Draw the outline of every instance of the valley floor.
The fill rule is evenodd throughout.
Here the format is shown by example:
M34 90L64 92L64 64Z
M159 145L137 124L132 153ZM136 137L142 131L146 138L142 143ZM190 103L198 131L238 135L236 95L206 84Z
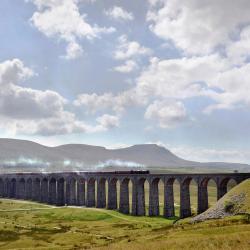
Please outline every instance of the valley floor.
M215 220L192 225L178 222L174 224L176 218L169 220L159 217L155 218L145 217L136 217L124 215L114 211L86 208L81 208L67 207L59 208L35 203L1 199L0 202L0 249L78 249L129 249L141 249L145 250L150 249L223 249L250 249L250 222L242 216L238 216L220 220Z

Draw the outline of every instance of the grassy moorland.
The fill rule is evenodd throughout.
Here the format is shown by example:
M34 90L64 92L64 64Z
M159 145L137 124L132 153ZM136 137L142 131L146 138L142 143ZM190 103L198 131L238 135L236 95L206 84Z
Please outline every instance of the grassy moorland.
M0 249L80 249L105 246L114 243L133 241L137 238L142 238L146 235L150 235L151 231L171 225L174 220L167 220L161 217L156 218L142 217L135 217L123 215L115 211L102 210L98 209L74 208L56 208L33 203L27 203L9 200L1 200L0 207Z
M250 248L250 225L247 217L243 215L231 217L230 219L216 220L195 224L185 223L185 221L175 221L179 218L166 219L162 217L135 217L128 215L123 215L116 211L92 208L61 207L54 207L37 203L3 199L0 199L0 249L90 249L90 248L107 250L124 249L191 249L240 249L242 250ZM196 186L191 184L191 203L195 208L196 197L195 192ZM210 201L215 200L216 194L215 187L210 186ZM176 211L178 211L178 186L175 184L176 198ZM160 202L163 203L163 192L160 192ZM145 185L146 194L148 189Z
M24 203L17 201L5 200L1 200L0 207L0 249L88 249L90 248L108 250L129 249L147 250L152 249L221 249L229 250L234 249L249 249L250 245L250 225L248 220L243 216L236 216L221 220L214 220L197 224L177 223L173 224L175 220L168 220L161 217L156 218L142 217L135 217L121 214L115 211L86 208L56 208L33 203Z

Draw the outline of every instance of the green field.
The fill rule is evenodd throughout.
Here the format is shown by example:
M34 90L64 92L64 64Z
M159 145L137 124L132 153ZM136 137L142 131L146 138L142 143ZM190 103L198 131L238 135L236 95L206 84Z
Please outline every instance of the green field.
M173 225L174 220L168 220L161 217L154 218L146 217L135 217L127 215L123 215L115 211L104 210L92 208L79 208L67 207L59 208L33 203L2 199L0 205L0 249L87 249L91 248L102 249L249 249L250 245L250 225L244 216L232 217L232 219L212 221L193 225L187 224L178 224Z
M230 219L218 220L191 225L189 224L182 224L186 221L177 221L178 217L166 219L161 216L157 217L136 217L128 215L124 215L116 211L92 208L62 207L54 207L37 203L14 200L0 199L0 249L87 249L91 248L102 249L198 249L250 249L250 225L244 216L233 217ZM197 186L193 183L190 184L192 210L195 212L197 203ZM209 186L209 203L214 204L216 200L216 189L212 182ZM176 209L176 215L178 216L179 210L179 187L176 183L174 186ZM163 185L159 184L160 203L162 209L163 206ZM148 205L148 185L145 185L145 192L146 208Z

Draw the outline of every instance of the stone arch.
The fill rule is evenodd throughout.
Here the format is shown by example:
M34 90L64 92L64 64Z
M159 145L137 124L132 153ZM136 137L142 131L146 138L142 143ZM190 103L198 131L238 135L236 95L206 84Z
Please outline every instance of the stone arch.
M29 200L33 199L32 198L32 179L30 178L28 178L26 182L25 193L25 198Z
M164 214L164 177L163 177L159 179L158 185L159 201L159 215L163 216Z
M179 188L180 184L179 180L174 177L169 177L164 180L164 210L164 217L170 218L175 216L175 194L176 188L177 186L178 188L178 194L179 192ZM174 187L174 183L176 187L175 188Z
M62 177L58 179L57 182L57 205L60 206L64 206L65 204L65 179Z
M76 205L76 180L73 176L72 178L69 178L66 184L66 201L67 205Z
M18 198L21 199L25 199L25 190L26 192L25 187L25 183L26 185L25 180L26 179L22 178L20 180L19 178L18 185Z
M112 178L108 180L108 201L107 208L113 210L117 209L117 185L118 179L116 178Z
M56 186L56 180L53 176L49 181L49 185L48 190L49 188L48 194L49 192L48 196L49 194L48 201L49 199L49 204L56 204L57 202Z
M15 178L12 178L10 184L10 198L17 198L17 192L16 194L17 189L16 184L17 182Z
M89 207L94 207L96 205L95 196L95 182L96 182L95 178L92 177L87 180L87 189L86 206Z
M217 188L216 185L216 181L211 177L205 177L198 181L198 191L197 202L198 204L197 209L197 213L199 214L207 210L209 206L209 196L212 196L212 194L209 195L210 191L212 193L214 193Z
M232 177L226 177L219 179L219 180L217 184L217 200L218 200L226 194L228 190L228 183L234 181L237 185L237 179L235 179Z
M229 191L234 187L240 183L237 179L233 178L230 178L228 182L227 183L227 193Z
M4 197L4 180L3 182L2 178L0 178L0 197Z
M149 216L159 216L160 213L159 208L159 189L158 185L160 180L160 178L154 178L150 180L149 181L149 213L148 211Z
M192 212L191 211L190 194L190 184L192 180L192 177L187 177L183 179L182 179L180 183L180 218L185 218L191 216Z
M138 179L133 179L132 182L133 186L132 187L132 215L144 216L146 212L145 207L145 190L144 186L146 179L145 177L142 177Z
M96 207L99 208L105 208L106 206L106 178L102 177L103 178L98 179L97 184L97 192Z
M46 203L48 203L48 177L47 179L46 177L42 179L41 184L41 202Z
M4 181L4 189L5 197L9 197L8 198L11 196L10 191L11 187L10 189L11 185L11 183L9 178L6 178Z
M119 186L120 191L119 198L119 210L121 213L128 214L130 213L130 206L129 191L129 187L130 179L128 178L124 178L120 180L119 179L120 188Z
M85 204L85 179L83 178L81 178L77 180L77 204L80 206L84 206Z
M36 177L38 178L33 179L32 190L32 200L37 201L41 201L41 183L40 178Z

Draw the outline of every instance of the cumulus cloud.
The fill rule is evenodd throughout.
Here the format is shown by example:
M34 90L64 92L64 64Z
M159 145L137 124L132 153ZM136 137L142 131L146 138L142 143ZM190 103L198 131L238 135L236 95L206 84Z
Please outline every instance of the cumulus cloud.
M50 135L76 133L92 133L105 131L111 128L117 127L119 124L119 119L118 117L106 114L96 119L96 125L90 125L83 121L78 119L75 114L66 110L65 105L69 102L58 93L54 91L48 90L43 91L20 86L17 84L35 74L30 68L24 66L23 62L17 58L0 63L0 126L3 130L7 128L10 133L15 134L27 134Z
M141 105L143 104L145 100L143 98L139 98L139 94L133 89L132 89L116 94L111 93L107 93L101 94L99 95L95 93L91 94L84 93L77 96L76 100L74 101L74 105L78 107L85 107L89 113L94 113L99 111L103 111L111 109L115 112L120 115L127 107L135 105Z
M147 107L145 114L145 118L148 119L153 120L157 123L159 127L164 128L171 128L176 126L186 120L187 120L187 115L186 110L184 106L181 102L172 101L168 101L164 100L165 101L155 101Z
M116 116L111 115L107 114L105 114L97 118L98 123L100 124L101 130L106 130L110 128L118 127L119 125L119 118Z
M195 57L186 57L175 59L161 60L157 58L152 58L149 66L143 71L141 73L137 80L137 89L141 94L149 97L151 96L182 99L188 98L201 95L208 95L211 91L207 88L206 83L211 82L215 79L219 72L225 70L229 67L227 62L218 55L214 55Z
M113 7L109 9L104 11L104 14L109 17L116 20L129 21L133 20L134 18L133 14L132 13L125 10L121 7L117 6L113 6Z
M1 85L0 94L0 113L6 116L19 119L28 119L32 118L35 119L42 117L48 117L55 116L63 110L63 106L66 102L66 100L56 92L48 90L46 91L35 90L30 88L25 88L17 85L19 81L25 80L35 74L31 69L24 66L23 62L17 58L12 60L8 60L0 64L0 87Z
M233 34L237 33L242 26L250 22L250 18L249 14L250 2L247 0L242 0L238 1L230 0L214 0L210 1L190 0L185 1L177 0L150 0L149 3L151 7L147 15L147 19L150 23L150 29L158 36L164 39L173 41L176 47L179 48L188 54L204 54L211 53L216 47L225 45L230 41Z
M83 53L83 49L82 48L78 43L74 42L70 42L67 46L66 51L66 55L62 57L64 57L64 58L69 60L74 59L81 57Z
M216 54L178 58L174 59L166 59L152 58L148 66L143 69L135 81L135 85L128 90L117 94L109 93L105 93L100 95L94 94L80 94L74 102L75 106L83 106L90 112L94 113L101 110L112 110L120 114L126 109L131 106L139 105L146 108L145 118L150 120L154 119L160 122L160 127L165 127L164 116L165 112L164 105L168 106L167 101L174 100L181 103L185 100L196 97L203 97L210 98L212 104L205 108L204 112L208 114L217 109L232 109L250 105L249 93L250 63L236 66L226 58ZM177 113L180 115L178 123L185 122L185 112ZM166 120L169 118L166 114Z
M14 59L12 60L8 60L3 63L0 64L0 82L2 87L5 85L10 85L8 84L14 83L18 81L22 81L29 78L34 75L34 74L33 70L27 67L25 67L22 61L18 59Z
M214 80L210 85L212 87L216 87L221 91L215 94L215 93L211 96L216 102L216 104L208 106L205 111L205 112L209 113L216 109L233 109L233 108L247 105L248 107L250 104L250 96L249 98L250 88L249 80L250 74L250 62L240 67L233 67L226 71L218 73L218 74Z
M67 134L80 133L92 133L103 132L108 130L119 126L119 118L111 115L105 114L101 116L96 119L96 125L90 125L83 121L76 118L74 114L70 112L64 111L57 117L53 117L46 119L40 119L36 121L32 120L25 121L19 120L13 121L12 128L14 133L18 133L32 135L38 135L47 136Z
M126 35L123 35L118 38L118 45L114 53L114 58L118 60L124 60L129 59L133 57L146 55L150 55L152 53L151 49L148 48L141 45L136 41L129 41Z
M226 53L230 61L231 60L234 64L238 65L240 65L244 64L249 57L250 55L250 26L249 26L245 28L241 31L241 32L238 40L234 41L231 41L226 47Z
M138 67L137 63L135 61L131 60L126 60L124 64L114 67L114 70L118 72L125 73L129 73L137 69Z
M57 38L60 40L63 40L68 43L65 57L68 59L73 59L80 56L83 50L79 42L81 39L85 38L90 40L99 37L103 33L110 33L116 30L112 27L108 28L104 27L100 27L96 24L92 25L87 22L87 14L81 14L78 6L79 0L28 0L31 2L37 7L37 11L33 15L30 20L34 27L35 27L41 32L48 37Z
M125 73L129 73L136 70L138 67L138 62L141 56L148 56L152 54L152 50L146 47L142 46L139 42L135 41L129 41L126 35L123 35L118 38L118 44L113 54L114 59L117 60L125 60L125 62L121 65L119 65L113 68L113 70L118 72Z
M231 109L247 105L248 107L250 103L249 95L250 89L249 80L250 64L248 63L238 66L234 66L230 61L216 54L191 57L186 57L175 59L161 60L157 58L153 58L148 68L143 71L137 79L137 91L146 98L149 98L153 96L157 98L173 98L178 100L182 100L198 96L202 96L210 98L215 103L207 107L204 111L209 113L217 109Z

